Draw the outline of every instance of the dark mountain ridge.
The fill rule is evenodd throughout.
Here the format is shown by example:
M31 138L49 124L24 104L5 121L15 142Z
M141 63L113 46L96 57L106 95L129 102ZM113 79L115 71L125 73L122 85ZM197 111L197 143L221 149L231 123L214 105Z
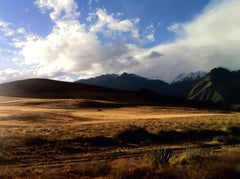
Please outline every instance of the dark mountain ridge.
M157 92L163 94L168 95L168 92L169 84L166 83L160 80L152 80L133 74L123 73L123 74L119 76L115 74L109 74L98 76L94 78L79 80L76 82L79 83L90 84L105 87L116 89L128 90L145 89Z
M98 77L82 80L76 81L81 83L90 84L116 89L123 89L127 90L144 89L149 90L165 95L181 98L199 101L204 101L217 103L225 106L233 104L240 104L240 71L231 71L221 67L212 69L209 73L201 72L191 73L187 74L183 74L179 76L170 84L164 82L160 80L153 80L138 76L134 74L130 74L124 73L119 76L115 74L98 76Z
M31 98L76 98L114 101L121 102L129 102L137 104L151 103L180 106L210 106L208 105L228 107L235 105L240 106L240 71L232 71L222 68L215 68L208 73L203 77L199 79L199 75L189 75L196 77L192 78L187 75L179 81L179 79L170 84L164 82L160 80L152 80L132 74L123 73L122 75L109 74L75 82L66 82L44 79L32 79L22 80L0 84L0 96L28 97ZM213 105L214 102L217 105Z
M176 106L208 108L208 106L213 106L210 104L205 102L201 102L193 100L182 99L164 95L151 91L145 89L129 90L120 90L79 83L58 81L45 79L28 79L16 81L0 84L0 96L18 97L31 98L56 99L82 99L99 100L103 100L115 102L121 106L151 105Z
M90 84L115 89L131 90L140 89L144 89L149 90L165 95L177 97L182 98L187 98L188 94L194 85L200 80L202 76L198 73L199 72L195 73L184 74L184 78L182 79L181 80L178 76L177 79L179 79L173 82L174 83L169 84L161 80L153 79L149 79L133 74L129 74L125 72L125 73L121 74L120 76L115 74L108 74L95 77L94 78L84 79L76 81L78 83Z

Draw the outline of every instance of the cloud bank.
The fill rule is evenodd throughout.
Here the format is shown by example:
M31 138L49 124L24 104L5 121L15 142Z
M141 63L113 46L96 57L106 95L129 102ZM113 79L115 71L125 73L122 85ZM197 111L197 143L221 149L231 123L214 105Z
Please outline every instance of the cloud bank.
M139 44L155 40L154 35L154 25L146 27L147 31L141 35L139 32L138 24L141 19L119 19L118 14L108 14L107 9L96 9L96 11L89 14L88 21L93 22L88 25L80 22L78 18L80 14L77 3L72 0L60 1L38 0L34 3L40 8L42 13L49 13L50 18L54 23L52 30L46 37L42 37L37 34L29 33L25 32L24 28L18 28L19 37L12 40L12 45L18 49L16 53L19 60L12 61L26 67L21 70L11 69L7 69L0 71L0 82L19 79L20 78L35 77L42 77L72 80L73 76L80 78L84 78L106 73L121 73L125 71L148 77L158 76L163 80L170 82L180 73L200 70L207 71L214 67L221 66L235 70L240 68L240 10L240 0L218 1L214 1L205 8L202 13L189 22L184 23L172 22L170 26L166 29L172 31L176 36L176 40L170 43L160 44L150 48L143 48ZM102 43L99 34L106 38L116 39L117 40ZM0 20L0 27L4 29L8 28L8 23Z

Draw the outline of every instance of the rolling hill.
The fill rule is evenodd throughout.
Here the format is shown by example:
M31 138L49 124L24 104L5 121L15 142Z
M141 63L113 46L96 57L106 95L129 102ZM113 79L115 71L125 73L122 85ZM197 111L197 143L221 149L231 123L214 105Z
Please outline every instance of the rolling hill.
M191 105L189 101L171 97L163 95L147 90L142 89L134 90L120 90L97 86L86 84L59 81L44 79L28 79L16 81L0 84L0 96L20 97L31 98L48 98L59 99L76 98L83 99L104 100L122 103L127 104L133 104L138 105L145 104L143 105L152 104L177 105Z
M27 80L22 80L16 81L0 84L0 95L3 96L25 97L36 98L74 98L97 99L118 99L118 96L124 97L122 96L125 95L128 97L128 94L123 92L123 91L111 89L90 85L77 83L58 81L46 79L25 79Z

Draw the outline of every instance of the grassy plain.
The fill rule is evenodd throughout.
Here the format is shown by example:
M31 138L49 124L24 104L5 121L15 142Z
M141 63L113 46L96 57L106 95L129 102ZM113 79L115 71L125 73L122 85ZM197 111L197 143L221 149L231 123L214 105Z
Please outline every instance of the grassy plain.
M240 155L238 127L240 126L240 113L182 107L177 107L150 105L144 106L130 105L108 101L77 99L40 99L28 98L0 97L0 178L92 178L96 177L109 178L191 178L233 178L239 176L240 168ZM158 156L150 153L161 149L165 148L171 151L170 159L165 166L161 162L157 162ZM232 131L230 126L234 126L236 130Z

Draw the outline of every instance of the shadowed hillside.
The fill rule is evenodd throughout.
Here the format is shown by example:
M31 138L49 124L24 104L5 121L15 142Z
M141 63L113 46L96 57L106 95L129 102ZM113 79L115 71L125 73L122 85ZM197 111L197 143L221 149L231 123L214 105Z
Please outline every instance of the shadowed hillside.
M240 71L234 71L232 72L223 68L215 68L209 73L200 81L196 84L190 92L188 97L191 99L203 101L209 101L225 105L236 104L240 104Z
M210 105L204 102L192 101L185 99L177 98L164 95L151 91L143 89L133 90L120 90L79 83L66 82L44 79L28 79L26 80L22 80L0 84L0 96L24 97L31 98L43 98L62 99L73 98L84 99L105 100L109 101L118 102L124 105L157 105L180 106L188 106L205 107Z
M70 98L88 99L103 100L116 101L125 103L136 104L160 103L165 104L178 104L183 102L181 100L166 96L146 90L132 90L132 91L112 89L108 88L91 85L78 83L66 82L44 79L28 79L26 80L22 80L1 84L0 85L0 95L3 96L21 97L36 98Z
M103 99L110 100L114 99L116 100L123 99L127 99L131 98L131 95L123 91L111 89L90 85L77 83L57 81L45 79L29 79L25 80L21 80L2 84L0 84L0 95L3 96L25 97L40 98L73 98L96 99Z

